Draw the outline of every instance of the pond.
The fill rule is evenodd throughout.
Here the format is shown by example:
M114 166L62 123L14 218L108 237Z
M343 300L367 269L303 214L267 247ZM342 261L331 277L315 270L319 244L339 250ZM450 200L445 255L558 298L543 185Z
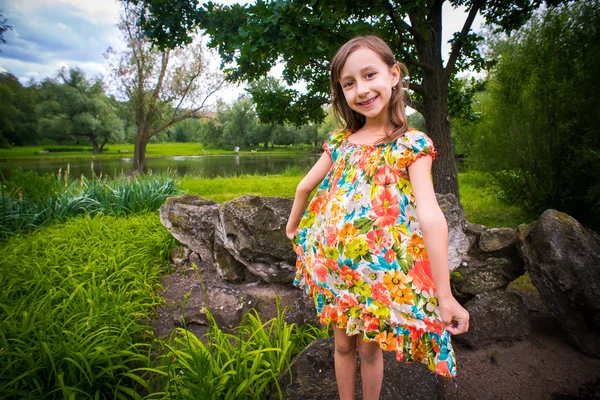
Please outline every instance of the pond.
M319 154L295 155L252 155L224 155L159 157L146 159L146 167L154 173L164 172L168 169L175 170L182 176L186 174L205 177L228 176L247 174L279 174L289 168L297 167L302 171L308 171L319 158ZM83 175L87 177L92 177L92 160L88 159L55 160L49 159L41 160L17 160L6 162L0 162L0 172L5 179L10 179L11 170L20 167L24 170L33 170L40 174L57 173L60 167L64 171L69 163L70 167L70 175L75 178ZM118 159L93 159L93 171L97 176L101 173L105 175L113 176L128 172L133 163L133 158L122 158Z

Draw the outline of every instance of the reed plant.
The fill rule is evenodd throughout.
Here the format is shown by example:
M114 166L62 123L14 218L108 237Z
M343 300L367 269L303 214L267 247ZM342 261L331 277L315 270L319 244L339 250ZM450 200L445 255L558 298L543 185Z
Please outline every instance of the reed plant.
M140 398L150 390L152 375L133 371L143 367L152 367L151 346L153 335L148 323L148 314L163 301L157 294L160 289L160 277L168 262L171 248L176 245L175 239L161 226L157 212L127 217L83 216L24 235L13 236L0 247L0 375L0 398L78 398L111 399Z
M278 381L281 374L285 373L292 359L312 341L320 337L329 337L329 330L310 325L300 325L287 323L284 318L286 310L277 299L277 316L263 323L255 310L251 309L246 312L240 324L233 333L227 333L219 328L209 309L205 309L209 327L207 333L200 338L184 328L176 329L168 342L164 344L164 352L158 361L160 365L151 371L164 378L158 384L162 388L147 398L226 400L249 399L266 399L274 386L281 398L282 394Z
M157 210L168 196L180 194L176 183L175 172L171 171L160 174L149 174L133 176L122 175L111 178L100 176L72 178L68 168L63 172L59 170L57 174L48 174L41 176L32 171L25 172L20 169L13 171L11 180L0 183L0 239L20 232L41 227L52 221L63 221L67 218L83 214L92 215L99 214L121 216L130 214Z

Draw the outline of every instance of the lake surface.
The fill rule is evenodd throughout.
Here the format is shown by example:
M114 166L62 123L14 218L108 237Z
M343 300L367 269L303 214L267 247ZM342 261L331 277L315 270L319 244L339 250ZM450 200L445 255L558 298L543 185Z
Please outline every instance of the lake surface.
M278 174L292 167L297 167L304 171L309 170L321 155L316 154L298 155L249 155L225 155L161 157L146 159L146 170L150 169L154 173L164 172L168 169L175 170L182 176L186 174L205 177L228 176L233 176L245 174ZM10 179L10 173L12 169L20 167L24 170L34 170L40 174L57 173L60 167L64 171L70 163L70 174L74 179L83 175L87 177L92 177L92 160L88 159L57 160L45 159L43 160L31 160L0 162L0 171L5 179ZM96 175L100 174L114 176L123 173L127 174L133 163L133 158L122 158L118 159L93 159L93 170Z

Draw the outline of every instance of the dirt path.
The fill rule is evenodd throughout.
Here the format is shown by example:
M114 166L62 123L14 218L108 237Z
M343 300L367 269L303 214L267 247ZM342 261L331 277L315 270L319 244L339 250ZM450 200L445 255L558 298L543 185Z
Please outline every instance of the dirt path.
M552 400L552 393L567 392L577 396L580 384L593 383L600 379L600 360L588 357L569 342L556 320L548 314L546 310L540 309L537 299L523 299L530 310L533 331L528 339L511 343L489 345L483 349L473 350L455 341L453 345L456 353L458 374L454 381L445 384L446 400L493 400L497 399Z

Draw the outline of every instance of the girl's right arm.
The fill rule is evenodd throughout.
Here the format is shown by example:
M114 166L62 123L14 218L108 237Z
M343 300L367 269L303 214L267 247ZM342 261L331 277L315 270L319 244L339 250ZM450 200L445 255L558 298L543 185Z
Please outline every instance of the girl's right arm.
M291 211L286 228L286 234L289 239L292 239L296 232L299 222L306 207L310 194L323 180L329 171L333 163L330 155L325 151L320 158L298 185L296 190L294 202Z

